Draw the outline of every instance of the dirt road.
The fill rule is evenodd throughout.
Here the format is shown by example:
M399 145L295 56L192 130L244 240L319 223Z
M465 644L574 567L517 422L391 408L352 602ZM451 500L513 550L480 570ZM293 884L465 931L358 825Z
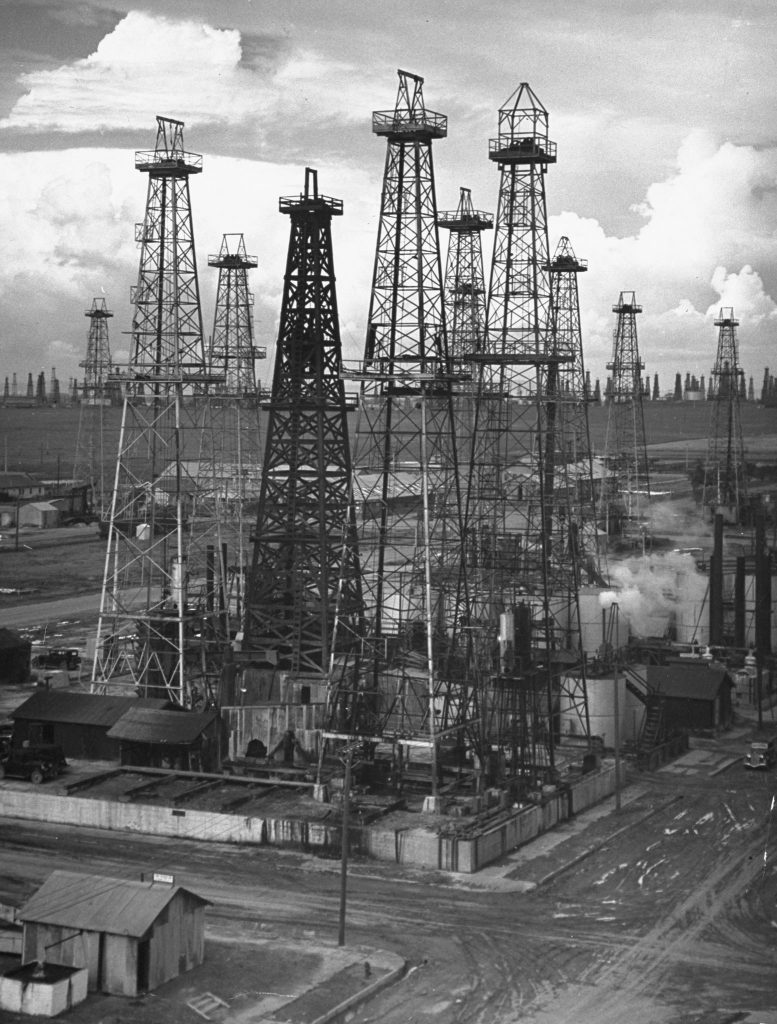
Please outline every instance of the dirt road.
M353 1024L381 1021L385 1024L514 1024L518 1021L534 1024L725 1024L745 1012L777 1008L777 957L774 946L775 857L772 848L772 779L745 772L739 765L717 778L695 771L649 776L647 797L659 809L547 884L527 891L526 884L547 874L546 856L536 863L524 855L497 880L410 871L364 861L353 862L348 885L347 941L386 948L406 958L412 966L406 978L354 1013ZM315 942L336 934L339 885L338 864L301 855L47 827L0 821L0 846L4 868L0 899L11 902L32 889L52 866L89 865L93 871L126 875L143 868L168 871L214 902L208 914L208 929L220 936L251 936L259 926Z

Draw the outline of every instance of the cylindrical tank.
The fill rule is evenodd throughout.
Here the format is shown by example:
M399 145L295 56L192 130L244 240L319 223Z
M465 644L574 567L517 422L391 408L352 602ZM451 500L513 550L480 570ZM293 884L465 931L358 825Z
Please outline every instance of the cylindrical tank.
M581 625L581 636L583 651L592 658L602 646L610 623L610 614L609 610L613 603L617 603L617 590L594 587L584 587L579 589L579 598ZM616 618L617 634L611 637L611 643L616 649L627 644L629 633L629 623L623 609L619 607L619 613Z
M601 738L606 748L614 749L615 739L615 681L612 675L608 677L587 678L586 685L590 734ZM626 687L625 677L619 675L617 681L621 744L636 741L642 722L644 706ZM571 704L569 698L561 696L561 735L580 735L579 713Z

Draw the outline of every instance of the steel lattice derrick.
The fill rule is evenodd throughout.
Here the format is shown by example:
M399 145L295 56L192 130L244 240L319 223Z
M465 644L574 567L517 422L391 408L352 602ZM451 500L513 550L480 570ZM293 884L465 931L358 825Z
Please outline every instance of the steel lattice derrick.
M132 296L135 309L132 328L133 362L136 371L146 368L153 375L171 377L205 372L206 367L200 299L190 201L189 176L202 171L202 159L200 155L185 152L183 145L183 122L157 117L157 139L155 150L136 152L135 168L149 175L145 220L136 229L136 241L142 246L138 282Z
M233 622L242 621L249 556L249 532L254 523L246 515L247 507L258 502L261 484L260 396L255 376L255 361L266 357L266 349L254 344L253 297L248 286L248 270L256 268L257 258L247 255L243 234L225 234L218 254L209 256L208 264L219 269L214 325L209 348L210 373L219 381L210 388L209 400L211 428L204 436L204 444L212 439L213 451L203 451L203 464L210 463L219 492L220 526L223 571L226 577L225 602Z
M333 655L352 653L361 630L362 598L355 522L351 490L351 466L346 394L341 377L341 351L331 233L331 217L343 214L342 201L318 194L316 170L306 169L304 195L280 199L280 211L290 216L290 236L275 365L268 411L267 434L251 572L247 595L243 649L253 661L265 660L287 670L326 675Z
M579 554L577 527L570 516L568 486L558 487L561 468L573 465L565 438L563 462L558 447L568 420L560 414L560 396L570 385L580 353L576 284L574 310L565 307L559 321L554 301L570 297L556 293L548 244L545 174L556 158L556 146L548 137L548 114L529 86L523 82L499 111L499 132L490 143L490 158L500 166L500 184L484 343L470 358L479 369L476 412L466 504L467 556L472 609L471 626L475 647L492 651L490 659L475 654L482 690L488 693L490 741L502 752L509 773L529 779L554 768L557 712L571 700L588 724L576 604ZM576 339L572 339L573 313L577 314Z
M201 158L183 151L182 122L158 117L156 150L136 154L135 168L150 175L145 220L136 234L141 248L138 284L133 290L134 309L130 363L123 382L125 397L108 531L104 582L92 680L94 690L125 681L147 696L168 696L185 707L214 703L220 658L226 638L217 507L218 490L212 467L201 465L203 439L211 428L206 392L213 382L206 373L188 181L189 175L201 171Z
M566 654L567 665L561 671L559 689L565 712L575 713L579 732L590 734L579 596L580 582L604 583L599 564L595 499L588 413L588 399L581 333L577 276L587 271L587 263L577 258L568 238L562 236L549 266L552 286L552 353L556 358L544 364L541 410L542 450L542 501L532 506L537 520L542 506L544 521L530 524L529 533L544 536L548 582L556 642Z
M90 321L85 359L79 364L85 371L81 395L78 433L73 471L73 479L86 482L88 486L88 503L91 510L103 515L110 486L105 479L105 467L109 441L106 431L104 408L112 404L113 396L117 394L116 385L109 383L112 367L109 338L108 321L113 315L103 297L95 297L89 310L84 313Z
M747 498L745 460L740 403L744 387L744 372L739 363L737 332L739 321L734 318L733 307L724 307L714 322L719 331L715 364L711 373L709 398L712 402L709 437L705 462L702 503L713 508L727 506L740 523Z
M470 189L461 187L458 208L454 211L439 212L437 225L450 231L444 290L450 356L454 366L460 367L467 353L479 350L482 346L485 323L485 289L480 232L493 228L493 216L473 208Z
M248 286L247 270L258 267L256 257L247 255L243 234L224 234L219 253L208 257L208 265L219 269L214 325L209 350L209 363L212 372L224 378L218 389L233 395L245 394L254 395L256 391L255 360L266 357L266 349L255 346L252 314L253 298Z
M613 514L624 515L626 521L638 515L650 498L650 485L644 423L642 370L645 366L639 355L636 316L642 312L642 307L636 303L635 292L620 292L618 304L611 307L617 315L616 329L613 333L613 356L606 368L612 372L605 442L605 462L608 479L602 491L602 500L605 505L609 533L612 527Z
M455 601L461 538L461 507L453 389L458 377L452 370L447 341L431 142L447 135L447 118L425 109L421 78L401 70L395 109L373 113L373 133L388 140L364 362L352 375L361 382L354 462L356 499L360 502L360 547L365 595L367 668L365 679L370 710L361 731L392 741L400 764L410 742L431 751L433 792L437 784L436 760L441 734L450 740L471 717L470 697L450 655L455 642Z

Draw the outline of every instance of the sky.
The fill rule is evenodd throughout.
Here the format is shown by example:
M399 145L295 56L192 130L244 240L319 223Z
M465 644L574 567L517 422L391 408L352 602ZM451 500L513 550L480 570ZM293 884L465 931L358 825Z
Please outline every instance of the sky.
M161 0L133 5L117 0L0 0L0 379L55 369L62 383L81 375L89 324L83 313L102 295L115 315L110 324L113 359L126 361L138 260L133 227L143 219L148 178L134 169L134 151L154 149L157 114L183 120L185 149L203 155L203 172L190 180L205 336L212 330L218 270L206 265L225 233L241 233L259 265L251 274L257 343L269 349L258 375L269 383L290 227L277 199L301 191L305 166L317 168L320 192L344 200L344 216L332 222L343 355L354 360L363 352L386 143L371 132L371 112L394 108L399 67L423 76L426 108L448 115L448 138L433 143L438 207L455 210L461 185L471 189L475 208L495 212L500 174L488 157L488 139L496 134L498 110L521 82L528 82L549 113L549 134L559 153L546 178L551 252L563 234L590 269L578 279L585 361L594 378L605 379L620 291L634 291L643 311L636 324L646 375L659 374L662 393L673 392L675 372L709 376L717 346L716 316L730 306L739 322L740 363L759 391L765 366L777 373L777 7L772 0L510 0L366 0ZM494 233L482 234L486 268ZM444 259L449 234L440 231Z

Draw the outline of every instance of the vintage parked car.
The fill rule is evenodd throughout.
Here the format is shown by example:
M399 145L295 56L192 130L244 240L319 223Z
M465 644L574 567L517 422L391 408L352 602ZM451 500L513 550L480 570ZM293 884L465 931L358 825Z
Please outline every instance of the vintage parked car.
M49 647L34 645L31 652L31 666L35 668L64 669L70 671L77 670L81 663L80 653L77 648Z
M777 762L777 745L775 739L773 739L755 741L751 742L750 747L745 755L744 764L745 768L758 769L771 769Z
M0 752L0 779L5 776L26 779L36 784L42 783L45 779L54 778L63 772L67 765L61 746L53 744L30 744L18 746L8 744Z

